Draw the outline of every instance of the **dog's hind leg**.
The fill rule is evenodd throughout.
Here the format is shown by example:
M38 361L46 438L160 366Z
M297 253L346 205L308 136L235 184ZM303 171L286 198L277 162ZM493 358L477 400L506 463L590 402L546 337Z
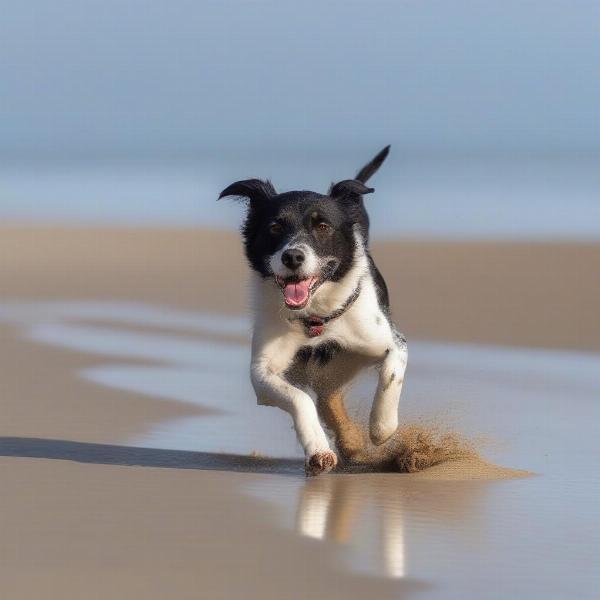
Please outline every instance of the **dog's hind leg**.
M363 434L360 428L348 415L344 402L344 396L342 390L337 390L333 392L319 394L317 401L317 407L319 415L328 428L332 431L335 437L336 448L344 461L348 462L355 458L364 450L365 442Z

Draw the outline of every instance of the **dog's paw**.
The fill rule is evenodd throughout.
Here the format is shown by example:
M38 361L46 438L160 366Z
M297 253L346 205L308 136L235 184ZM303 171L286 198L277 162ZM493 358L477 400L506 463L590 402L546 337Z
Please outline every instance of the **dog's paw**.
M371 423L370 428L370 438L374 445L379 446L386 442L396 432L398 425L397 421L395 422L379 422Z
M306 460L305 468L306 476L314 476L328 472L335 468L337 464L337 456L333 451L329 450L317 452Z

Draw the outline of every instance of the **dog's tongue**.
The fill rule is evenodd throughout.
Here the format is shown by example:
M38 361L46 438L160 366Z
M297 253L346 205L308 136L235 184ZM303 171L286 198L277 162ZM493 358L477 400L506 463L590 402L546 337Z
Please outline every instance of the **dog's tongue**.
M292 307L301 306L307 301L309 294L311 280L308 279L297 282L286 284L283 289L284 298L287 305Z

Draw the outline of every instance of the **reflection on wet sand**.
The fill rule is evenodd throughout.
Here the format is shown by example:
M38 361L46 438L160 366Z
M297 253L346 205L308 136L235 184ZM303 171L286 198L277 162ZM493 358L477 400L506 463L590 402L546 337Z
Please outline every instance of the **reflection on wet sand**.
M295 516L295 528L300 535L320 540L328 540L350 548L349 557L353 567L393 578L420 575L421 569L410 568L422 553L421 546L414 538L414 523L427 524L427 529L441 533L464 525L462 542L475 545L483 543L479 526L485 507L486 488L493 483L479 482L449 483L416 481L410 476L391 474L364 474L360 477L342 474L309 480L297 489L297 508ZM283 503L282 495L293 493L290 485L285 493L282 486L276 496ZM254 488L253 493L260 495L260 491Z
M289 510L285 520L289 527L302 536L316 540L333 542L343 550L348 549L347 557L353 570L391 578L416 577L410 568L418 570L419 540L430 531L437 535L460 528L462 540L475 547L479 542L481 515L486 509L485 491L491 482L420 481L413 475L385 474L339 474L307 479L301 476L302 460L260 458L240 455L133 447L62 440L15 437L0 437L0 457L40 458L89 464L185 470L212 471L253 474L252 484L244 487L245 491L267 503L275 502L278 512ZM422 562L425 566L431 560L428 555ZM414 536L416 522L418 537Z
M405 545L403 523L403 515L401 498L398 492L383 499L371 488L368 496L363 493L364 484L351 476L338 476L310 480L301 488L296 519L296 529L300 534L321 540L329 539L339 544L347 544L351 543L359 518L368 509L374 510L378 513L380 544L379 551L383 574L389 577L399 578L405 576ZM380 505L376 500L384 500Z

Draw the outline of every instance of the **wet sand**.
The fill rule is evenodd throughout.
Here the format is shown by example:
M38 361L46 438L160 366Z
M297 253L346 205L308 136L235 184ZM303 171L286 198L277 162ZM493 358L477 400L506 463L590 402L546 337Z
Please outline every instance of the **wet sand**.
M367 578L359 574L343 573L326 546L316 549L309 539L290 535L272 526L267 505L239 494L238 488L250 475L211 472L76 464L71 462L3 458L0 463L3 486L0 585L3 598L20 599L43 598L87 598L91 599L122 598L341 598L375 596L394 599L400 587L408 591L419 589L423 584Z
M477 460L446 463L416 474L346 474L305 480L289 421L282 412L256 408L246 385L247 323L235 316L245 307L244 280L238 242L233 236L204 232L29 230L11 228L0 238L0 375L1 379L0 470L3 482L0 558L0 590L9 598L234 597L261 598L411 598L594 597L594 549L599 547L593 456L597 456L598 357L594 354L414 342L402 418L446 423L472 438L487 437L483 456L508 468ZM375 250L389 280L398 315L407 313L405 330L415 338L438 337L445 340L598 349L597 321L589 317L599 292L591 275L600 256L599 246L554 245L454 244L380 243ZM224 377L218 369L222 354L240 377ZM369 391L368 382L357 387L359 417ZM495 295L485 287L492 284L505 293ZM544 298L546 304L536 313L532 307ZM274 459L248 456L255 450ZM412 291L400 296L408 280Z

